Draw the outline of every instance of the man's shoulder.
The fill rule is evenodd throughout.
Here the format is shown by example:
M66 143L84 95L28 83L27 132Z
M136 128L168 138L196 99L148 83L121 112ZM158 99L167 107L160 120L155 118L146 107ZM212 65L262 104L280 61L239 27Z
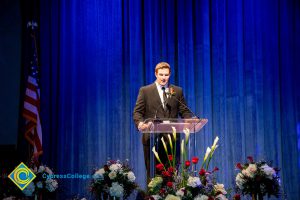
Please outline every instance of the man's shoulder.
M144 90L149 90L155 88L156 87L155 83L151 83L153 84L146 85L141 87L140 89L146 91Z
M171 83L170 88L174 88L176 90L182 90L182 88L178 86L174 85L172 85Z

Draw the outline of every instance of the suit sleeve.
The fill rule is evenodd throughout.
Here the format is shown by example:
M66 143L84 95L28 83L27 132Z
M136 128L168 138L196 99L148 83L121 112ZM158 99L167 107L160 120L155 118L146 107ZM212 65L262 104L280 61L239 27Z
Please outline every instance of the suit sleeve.
M178 96L179 100L183 103L181 104L179 104L179 115L183 118L191 118L193 115L189 110L187 107L189 106L187 105L184 97L183 94L182 90L180 90L179 97Z
M143 122L144 121L145 111L145 98L144 93L142 87L139 91L139 92L136 103L134 108L133 115L133 119L136 127L138 127L139 122Z

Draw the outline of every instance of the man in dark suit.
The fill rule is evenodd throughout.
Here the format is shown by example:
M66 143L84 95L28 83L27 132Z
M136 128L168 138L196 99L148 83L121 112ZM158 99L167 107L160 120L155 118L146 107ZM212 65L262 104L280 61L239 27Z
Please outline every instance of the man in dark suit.
M191 118L192 114L187 107L185 101L181 87L169 84L169 80L171 73L171 69L169 64L165 62L161 62L156 65L155 71L156 81L149 85L140 88L136 103L133 114L133 118L136 126L140 132L149 129L150 123L145 123L145 120L151 118L178 118L179 116L183 118ZM144 151L145 162L147 173L147 182L150 178L150 163L149 159L150 153L150 135L151 134L147 133L143 135L142 140ZM162 152L159 149L159 155L164 154L164 152L161 147ZM160 139L156 140L161 143ZM167 95L167 91L169 91Z

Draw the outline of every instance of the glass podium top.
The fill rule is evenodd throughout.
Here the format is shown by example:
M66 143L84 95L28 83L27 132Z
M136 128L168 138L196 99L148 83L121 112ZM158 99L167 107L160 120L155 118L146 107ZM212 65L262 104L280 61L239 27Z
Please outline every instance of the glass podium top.
M148 130L142 131L142 133L172 133L173 131L172 127L175 127L177 133L183 133L183 130L187 128L188 129L190 130L190 133L195 133L199 132L208 121L207 119L202 118L198 118L174 119L166 118L168 119L156 118L152 118L145 120L144 124L145 123L149 123L149 125L150 125Z

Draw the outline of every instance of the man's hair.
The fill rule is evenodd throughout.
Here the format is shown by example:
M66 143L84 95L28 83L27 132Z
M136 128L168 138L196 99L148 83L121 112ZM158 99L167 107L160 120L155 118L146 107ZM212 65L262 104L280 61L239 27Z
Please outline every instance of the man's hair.
M164 69L165 68L169 69L170 74L171 73L171 69L169 64L166 62L161 62L157 64L155 68L155 73L159 73L158 72L159 69Z

